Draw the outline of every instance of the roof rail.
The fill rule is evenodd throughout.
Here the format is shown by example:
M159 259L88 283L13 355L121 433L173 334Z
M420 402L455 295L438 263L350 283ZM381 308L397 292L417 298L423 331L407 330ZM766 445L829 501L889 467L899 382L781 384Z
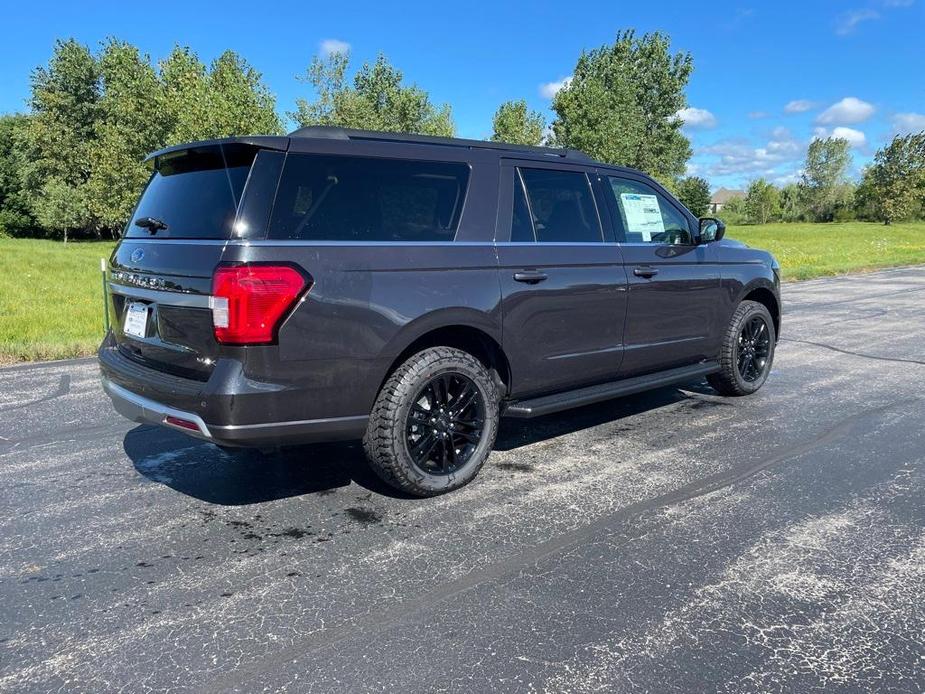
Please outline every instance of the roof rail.
M382 141L404 143L427 144L525 153L585 161L591 161L590 157L580 150L539 146L519 145L500 142L400 133L373 131L327 126L305 126L288 133L290 137L347 140Z

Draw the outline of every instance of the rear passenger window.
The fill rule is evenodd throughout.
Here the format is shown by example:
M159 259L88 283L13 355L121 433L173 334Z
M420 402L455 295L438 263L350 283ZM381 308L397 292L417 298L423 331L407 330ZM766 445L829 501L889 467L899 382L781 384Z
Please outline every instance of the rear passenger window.
M652 243L678 245L693 245L693 238L686 219L666 198L650 186L635 180L610 177L609 182L614 195L619 214L623 232L622 238L628 243Z
M469 167L462 163L414 161L377 158L289 154L284 167L272 215L269 237L273 239L292 239L346 241L452 241L456 235L469 176Z
M589 181L585 173L523 168L521 172L526 191L537 242L602 242L602 234Z

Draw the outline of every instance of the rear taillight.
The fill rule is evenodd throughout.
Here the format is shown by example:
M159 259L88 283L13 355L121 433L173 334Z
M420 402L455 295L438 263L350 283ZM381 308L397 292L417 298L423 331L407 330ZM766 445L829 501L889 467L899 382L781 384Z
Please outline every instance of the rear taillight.
M286 265L244 264L217 267L213 276L211 305L213 317L214 334L217 341L226 344L264 344L273 342L278 325L301 295L307 284L305 277L294 268Z

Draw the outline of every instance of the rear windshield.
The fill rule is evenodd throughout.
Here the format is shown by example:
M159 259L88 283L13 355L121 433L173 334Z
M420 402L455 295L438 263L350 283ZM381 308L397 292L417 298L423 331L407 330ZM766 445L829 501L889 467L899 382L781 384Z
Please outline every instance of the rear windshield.
M455 236L465 196L470 167L463 163L402 160L381 158L290 154L285 163L271 219L269 238L344 241L451 241Z
M240 145L215 145L184 150L158 157L155 171L147 186L125 231L127 237L222 239L230 237L236 211L256 150L252 147Z

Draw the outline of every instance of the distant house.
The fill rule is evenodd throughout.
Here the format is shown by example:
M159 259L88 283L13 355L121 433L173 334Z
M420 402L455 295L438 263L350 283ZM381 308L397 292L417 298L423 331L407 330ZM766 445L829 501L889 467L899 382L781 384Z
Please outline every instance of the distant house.
M744 199L746 195L745 191L724 188L720 188L712 195L709 207L711 213L715 214L722 210L725 205L732 199Z

